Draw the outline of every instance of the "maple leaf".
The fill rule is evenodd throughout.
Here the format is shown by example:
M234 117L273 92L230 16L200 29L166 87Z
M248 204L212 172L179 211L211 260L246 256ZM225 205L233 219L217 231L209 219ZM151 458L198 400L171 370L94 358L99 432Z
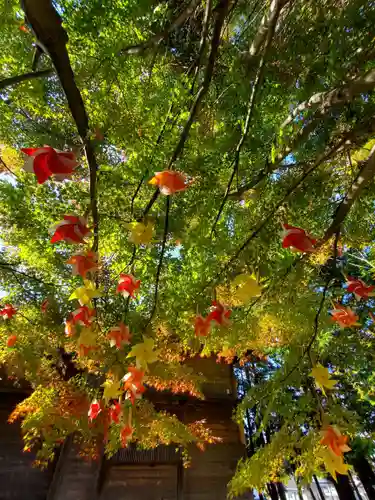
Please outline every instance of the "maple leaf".
M92 323L94 317L95 317L96 313L95 309L90 309L89 307L85 306L81 306L76 310L71 313L71 317L70 321L75 325L76 324L85 325L83 326L89 327Z
M367 298L374 295L375 286L371 285L367 285L361 280L357 278L354 278L348 277L347 280L348 285L347 290L349 292L354 293L355 296L358 301L362 298Z
M121 322L118 327L113 327L108 331L107 337L110 341L110 346L116 346L119 350L125 345L130 343L131 335L128 327Z
M48 299L44 299L40 307L42 313L45 314L46 314L47 310L49 306L49 301Z
M328 389L333 389L338 381L332 380L331 381L330 374L327 368L319 364L316 365L316 366L312 368L310 375L314 378L317 385L322 391L325 396L324 386Z
M65 335L68 337L74 336L76 332L74 324L71 319L67 319L65 322Z
M153 222L148 222L145 224L141 222L133 222L125 225L130 231L129 238L128 236L128 241L136 245L140 245L142 244L147 245L151 240L153 236L154 226Z
M102 410L101 405L102 404L95 399L91 402L90 407L88 412L88 416L91 422L95 419L96 419L99 414Z
M144 371L139 370L135 367L130 366L128 369L128 373L124 376L122 380L124 383L123 389L126 391L126 399L130 399L131 402L134 406L136 399L140 399L145 391L146 390L143 384Z
M17 335L10 335L7 339L7 347L12 347L16 344L17 340Z
M157 361L158 357L160 351L154 351L154 340L147 337L143 337L144 342L134 345L131 350L127 356L128 358L132 357L136 357L136 362L137 368L144 368L146 371L148 368L148 364L151 364Z
M197 336L201 336L205 337L209 334L210 328L210 321L207 321L207 318L205 318L200 315L198 315L195 319L195 335Z
M120 274L120 278L117 287L117 292L122 294L125 298L129 296L133 298L135 297L135 291L139 289L140 285L140 280L136 280L134 276L130 274Z
M70 295L69 300L77 299L82 306L86 305L92 309L93 307L91 300L94 298L101 297L102 295L100 291L96 288L95 283L89 280L84 280L84 286L78 288Z
M64 241L67 243L76 244L85 243L84 238L90 236L91 233L87 226L87 222L85 217L81 217L74 215L64 215L63 220L52 228L52 230L54 233L50 241L51 243L55 243L60 241Z
M115 423L118 424L122 415L122 409L120 404L119 401L115 401L113 405L110 407L109 412L110 421Z
M165 195L169 195L173 194L177 192L184 191L191 183L186 182L186 176L182 173L170 170L166 170L162 172L156 172L154 177L149 181L150 184L155 185L159 187L161 193Z
M80 336L77 341L78 346L80 354L85 355L91 350L96 349L97 341L97 337L95 332L90 328L82 328L81 333L80 331Z
M119 381L115 380L106 380L102 385L102 387L104 387L103 395L103 399L107 402L112 399L118 399L118 398L122 393L122 392L119 386Z
M246 304L250 299L261 295L262 291L262 288L259 284L255 276L253 275L240 274L233 280L232 285L237 287L234 293L234 299L244 304Z
M335 481L337 481L336 472L343 475L347 475L350 468L347 464L344 463L342 456L337 455L327 448L323 448L319 451L319 455L322 459L326 469L329 474L333 477Z
M27 158L23 167L25 171L35 173L38 183L41 184L45 182L48 178L54 175L55 180L60 181L70 178L76 167L78 165L75 154L72 152L62 152L53 148L48 146L45 146L40 148L21 148L21 151L27 155Z
M331 312L332 319L338 323L340 327L345 328L349 328L355 326L360 326L360 323L357 322L359 318L350 307L346 307L336 302L335 307Z
M72 272L74 276L79 275L85 280L87 273L95 271L98 269L98 258L97 253L89 251L88 252L76 254L71 257L66 263L72 265Z
M211 310L206 319L206 321L210 323L211 321L215 322L221 326L230 326L230 320L229 320L232 311L230 310L224 305L217 301L213 301L212 304Z
M122 446L122 447L126 447L128 443L129 439L130 441L132 437L134 431L131 425L126 425L121 429L120 434L120 435Z
M343 436L339 430L333 426L329 425L326 429L323 430L322 435L323 436L320 443L327 446L331 451L337 455L342 456L346 452L351 451L351 448L346 444L348 440L348 436Z
M17 311L11 304L7 304L1 309L0 310L0 316L4 317L2 318L5 319L11 319L17 312Z
M315 251L314 246L317 240L309 236L306 231L300 228L292 226L288 224L283 224L283 228L284 230L282 236L283 237L282 244L282 248L291 248L297 251L304 252L311 252Z

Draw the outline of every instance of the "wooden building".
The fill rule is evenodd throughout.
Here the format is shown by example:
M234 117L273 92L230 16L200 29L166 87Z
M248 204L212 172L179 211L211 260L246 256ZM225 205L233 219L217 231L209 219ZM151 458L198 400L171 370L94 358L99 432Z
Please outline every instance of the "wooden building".
M7 424L7 417L22 396L8 391L1 394L0 413L0 485L0 500L190 500L225 500L227 496L227 484L234 473L238 459L244 455L245 448L238 428L231 419L236 398L236 393L231 366L216 362L214 358L195 358L188 361L196 372L203 373L209 382L202 388L206 398L202 400L186 396L178 396L163 392L148 392L147 397L152 400L156 407L173 413L186 423L204 419L214 435L222 439L222 443L209 445L203 452L194 445L190 447L189 452L192 459L190 467L184 469L180 450L174 446L161 446L153 450L139 451L133 444L121 450L109 460L103 457L97 462L87 462L78 457L71 440L65 442L55 463L45 472L31 467L32 454L23 452L19 424Z

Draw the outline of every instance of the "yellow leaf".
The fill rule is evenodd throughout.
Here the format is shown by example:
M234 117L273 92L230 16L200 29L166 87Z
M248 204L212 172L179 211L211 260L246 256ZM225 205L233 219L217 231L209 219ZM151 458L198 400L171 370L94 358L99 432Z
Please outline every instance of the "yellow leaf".
M244 304L248 302L253 298L261 295L262 291L262 288L259 284L255 276L253 275L240 274L233 280L232 284L234 288L233 298Z
M95 283L89 280L84 280L84 286L78 288L73 292L69 298L71 300L77 299L81 306L86 305L91 308L93 308L92 304L91 299L101 297L101 292L96 288Z
M80 335L78 339L78 345L91 346L96 346L97 344L97 337L95 332L90 328L82 328Z
M322 459L326 468L327 472L331 474L335 481L337 481L336 472L343 475L347 475L350 468L343 460L342 456L337 455L326 448L324 448L319 451L319 455Z
M147 245L151 240L153 236L154 224L150 222L148 222L145 224L141 222L133 222L125 225L130 231L129 235L128 240L136 245L144 244Z
M325 394L324 387L328 389L333 389L335 386L337 382L336 381L331 379L330 376L328 369L319 364L317 364L312 370L310 374L315 380L315 381L317 385L322 391L325 396Z
M153 339L147 337L143 337L144 341L143 343L140 343L133 346L127 357L136 357L136 362L137 368L142 368L146 370L148 369L148 364L151 364L157 361L158 357L160 351L154 351L154 343Z
M104 388L103 394L103 398L106 402L107 404L110 399L118 399L118 398L122 393L119 386L119 381L107 380L102 385Z

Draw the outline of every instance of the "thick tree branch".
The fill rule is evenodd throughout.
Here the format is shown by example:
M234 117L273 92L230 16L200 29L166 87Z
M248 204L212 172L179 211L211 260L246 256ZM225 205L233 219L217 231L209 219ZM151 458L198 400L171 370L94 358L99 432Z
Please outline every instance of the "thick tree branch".
M137 45L133 45L126 47L118 52L118 56L129 55L141 55L149 49L156 46L162 41L167 39L170 33L178 28L184 24L186 20L190 17L200 2L200 0L191 0L186 9L165 29L161 32L154 35L145 42Z
M269 30L274 31L276 26L277 20L279 16L281 9L291 0L272 0L269 9L262 19L260 25L251 45L249 49L249 54L251 58L259 54L267 37Z
M94 229L94 240L92 248L94 252L98 250L98 241L99 235L98 230L99 218L97 204L97 173L98 167L92 145L88 136L89 128L88 119L82 97L76 84L74 76L66 46L68 39L66 32L62 26L62 22L60 17L50 0L23 0L23 7L27 19L34 33L46 52L50 57L54 65L67 99L69 107L76 125L77 129L85 148L86 156L90 171L90 193L91 207Z
M48 76L54 73L54 70L51 68L43 70L30 72L20 75L15 76L0 80L0 90L4 89L4 88L18 84L24 81L35 79L41 77Z
M215 11L215 18L216 16L211 44L211 48L202 84L191 107L188 119L181 134L180 139L168 164L168 169L170 169L182 152L190 131L192 125L198 111L199 107L209 88L213 74L215 62L217 57L220 40L221 31L228 8L229 0L221 0Z
M322 118L322 117L319 113L312 121L302 128L299 131L289 144L284 148L282 152L278 154L272 163L267 162L261 171L254 176L252 180L243 185L235 192L230 193L228 197L234 199L239 198L247 191L253 188L278 168L283 161L291 152L295 151L298 146L306 140ZM370 130L373 130L373 124L368 123L366 128L363 123L355 130L347 135L347 139L350 140L354 136L358 135L360 132L365 133Z
M344 85L331 90L327 92L320 92L315 94L309 99L299 104L282 124L281 129L293 122L298 115L307 109L311 110L318 107L322 108L323 113L325 109L345 104L353 100L357 96L371 90L375 87L375 69L369 71L365 74L361 75Z
M275 12L269 14L270 20L268 24L266 35L267 39L264 47L250 95L247 107L247 112L243 132L235 151L232 173L227 185L226 191L213 225L211 232L211 237L214 232L217 224L220 218L226 202L228 198L233 181L238 172L241 150L249 132L254 109L257 92L261 87L264 77L265 63L268 51L272 42L278 17L281 11L281 4L285 3L285 0L278 2L276 0Z
M323 238L319 243L322 244L330 239L339 229L341 225L354 203L359 197L363 190L373 181L375 174L375 146L373 146L369 155L357 175L345 197L337 208L334 218L330 226L326 231Z

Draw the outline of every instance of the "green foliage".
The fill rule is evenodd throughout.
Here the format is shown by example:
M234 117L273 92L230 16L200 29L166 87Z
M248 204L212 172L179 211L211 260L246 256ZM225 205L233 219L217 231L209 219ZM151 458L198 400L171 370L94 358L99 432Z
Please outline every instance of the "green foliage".
M343 254L335 259L332 239L312 254L299 257L281 246L280 230L282 222L301 227L316 238L322 238L374 144L373 121L375 105L371 84L353 90L352 83L373 69L375 11L370 1L286 2L265 58L264 74L256 97L248 134L243 136L249 100L257 74L261 51L251 57L249 52L269 2L236 2L225 19L211 83L195 114L184 148L172 166L193 181L186 191L171 196L167 231L164 195L158 197L146 216L156 224L152 244L133 247L126 224L141 220L156 188L148 183L155 173L166 169L179 141L206 70L217 11L209 18L208 39L198 66L204 14L202 2L175 31L164 32L185 9L189 2L101 1L82 2L63 0L57 3L69 38L68 53L89 120L89 134L98 164L99 270L95 278L104 295L96 300L98 349L79 357L77 345L80 331L73 338L64 335L64 322L77 305L67 299L81 283L66 262L77 249L64 243L50 244L50 228L68 213L87 214L92 227L89 166L57 73L0 88L0 285L5 295L3 303L13 303L19 313L0 325L0 359L11 377L26 381L36 390L27 403L37 411L22 414L27 448L39 438L43 443L38 458L45 463L61 440L79 427L83 449L96 450L105 425L88 426L87 408L74 418L69 413L57 414L53 429L47 424L59 395L55 385L80 395L87 404L100 395L100 382L109 377L122 378L128 369L130 345L119 352L108 344L107 331L122 321L130 327L133 345L146 333L162 353L147 375L149 386L201 396L202 377L181 364L188 356L217 354L240 362L249 378L236 413L238 423L251 413L256 423L252 438L256 442L251 459L241 462L231 486L233 496L251 488L264 489L267 482L285 478L288 461L302 481L323 470L316 453L321 426L329 421L354 439L360 436L372 441L375 402L373 298L357 302L345 289L346 276L355 276L372 285L375 266L373 210L375 198L374 182L368 184L341 224L339 244ZM31 72L34 36L30 29L22 30L24 17L17 0L7 1L0 22L0 80ZM134 435L141 445L203 443L205 432L194 433L173 416L157 412L148 401L141 401L134 412ZM71 181L37 183L35 176L23 170L20 148L46 145L76 153L80 163ZM198 313L206 317L213 298L223 300L232 311L229 327L213 327L208 337L195 337L193 320ZM256 273L263 294L245 305L234 301L231 285L237 275ZM338 383L335 391L326 398L314 388L309 372L316 361L328 367ZM361 327L342 330L333 323L328 313L337 300L356 310ZM120 272L130 272L142 282L138 296L129 302L115 292ZM121 445L119 426L112 425L108 434L107 453L114 454ZM61 353L65 353L79 374L63 375ZM334 99L315 104L320 94L341 88ZM48 54L41 55L38 70L53 66ZM146 42L146 49L133 54L126 48ZM7 337L16 334L15 346L7 348ZM163 34L157 44L147 44L157 32ZM302 103L301 111L283 125L288 116ZM47 297L50 304L46 314L39 307ZM236 170L236 148L243 137ZM259 441L261 434L268 432L267 445Z

